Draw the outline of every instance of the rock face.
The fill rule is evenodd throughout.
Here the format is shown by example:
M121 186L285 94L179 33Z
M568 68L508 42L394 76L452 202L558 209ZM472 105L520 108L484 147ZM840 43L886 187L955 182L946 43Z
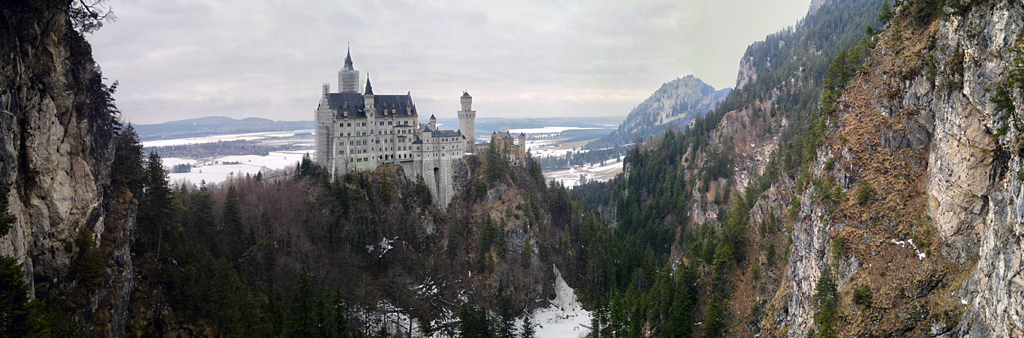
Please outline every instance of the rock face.
M694 76L690 75L683 78L678 78L662 85L657 91L631 111L623 123L614 131L600 140L594 141L587 145L588 148L596 148L626 144L634 141L638 138L648 138L663 133L667 128L674 127L678 128L685 127L690 121L714 108L717 103L723 100L732 89L727 88L717 91Z
M996 2L966 7L962 14L926 22L913 22L913 2L899 8L904 21L892 24L883 34L865 65L868 70L860 72L848 86L839 103L834 126L830 126L815 163L810 169L810 178L837 181L849 197L857 193L856 183L865 182L874 186L874 196L857 203L851 198L834 204L835 212L829 211L817 188L811 187L797 194L800 206L794 220L787 275L764 322L771 333L803 337L813 326L813 309L809 302L824 264L836 265L841 297L851 297L853 285L869 285L874 292L876 308L866 308L847 303L842 311L849 335L867 335L963 337L1024 337L1024 249L1019 244L1024 235L1024 180L1024 153L1020 147L1024 133L1011 119L1002 119L992 100L998 86L1007 86L1018 117L1024 107L1024 92L1007 81L1018 55L1011 49L1024 36L1024 9L1014 2ZM838 238L844 238L846 255L836 263L829 249ZM834 159L835 169L826 169L824 163ZM996 132L1009 124L1008 132L1001 136Z
M1 192L10 201L10 212L17 217L17 222L8 236L0 239L0 254L15 256L23 262L34 295L49 302L48 297L64 293L64 282L74 257L82 248L76 247L75 238L82 230L94 234L93 243L105 243L107 234L118 234L108 264L117 268L107 270L106 283L93 293L93 305L89 312L106 312L110 317L124 318L127 292L131 287L131 263L128 246L134 221L134 209L122 211L113 220L105 209L105 194L110 182L116 120L109 94L91 54L91 48L80 33L74 30L67 14L70 1L57 4L38 4L30 1L3 5L0 23L0 114L0 183L9 188ZM100 302L108 291L117 295L113 303ZM110 310L110 304L118 304L123 308ZM78 318L91 317L89 313L81 313ZM117 229L105 229L111 224Z
M1020 240L1024 237L1024 185L1018 175L1024 168L1024 160L1018 146L1024 139L1024 130L1013 128L1007 136L993 138L992 132L1010 122L1000 120L991 99L995 93L991 89L1001 84L1006 85L1007 75L1013 70L1012 59L1023 56L1015 53L1009 48L1020 41L1024 27L1024 9L1012 2L1000 2L991 8L977 8L961 19L942 22L937 33L937 43L946 46L961 46L960 51L953 47L940 57L940 63L953 67L958 55L963 54L963 88L946 94L936 87L930 93L923 90L924 85L908 87L904 104L928 107L935 115L935 134L930 152L926 182L929 201L928 211L935 221L941 237L951 245L942 251L949 260L966 263L973 258L977 260L967 280L957 293L966 310L956 329L958 335L976 337L986 336L1015 337L1024 336L1024 253ZM1024 96L1019 88L1010 88L1017 116L1024 110Z

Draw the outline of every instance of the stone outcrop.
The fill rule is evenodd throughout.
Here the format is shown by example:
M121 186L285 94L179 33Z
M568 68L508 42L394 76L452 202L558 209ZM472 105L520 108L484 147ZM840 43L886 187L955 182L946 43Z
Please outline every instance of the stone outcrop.
M1024 182L1018 176L1024 169L1024 153L1019 148L1024 136L1011 119L1001 119L992 100L997 86L1008 86L1018 117L1024 106L1024 91L1007 83L1016 55L1011 48L1024 36L1024 9L1015 3L998 1L967 7L963 13L927 22L913 22L912 2L899 8L903 21L892 24L877 38L879 42L860 73L851 81L839 103L834 126L830 126L809 177L837 182L846 192L847 199L834 204L835 212L830 211L817 188L811 186L797 195L800 206L792 225L792 241L787 274L765 320L766 330L777 335L803 337L813 326L813 308L809 302L824 264L835 264L841 297L851 298L853 285L869 285L874 292L876 308L869 309L846 302L843 309L845 330L849 335L925 335L943 337L1024 337L1024 250L1019 243L1024 234ZM875 193L865 201L854 201L859 181L871 184ZM829 249L838 238L845 239L844 257L835 263ZM833 160L836 168L825 171L824 162ZM996 131L1011 123L1006 135L999 136Z
M35 296L49 302L48 297L64 294L74 285L65 285L73 259L83 248L77 247L75 239L82 230L92 234L98 250L101 243L109 244L107 270L102 284L97 290L89 290L92 306L74 315L92 324L97 317L102 322L95 331L117 337L126 315L127 296L132 287L131 262L128 247L134 222L134 208L130 194L117 205L108 204L105 194L110 185L116 118L108 88L102 84L102 77L91 55L91 47L74 27L68 16L69 1L30 1L5 4L0 12L0 108L0 183L9 188L1 193L10 201L10 212L18 218L9 235L0 240L0 254L15 256L24 263L27 278ZM110 208L127 208L113 214Z

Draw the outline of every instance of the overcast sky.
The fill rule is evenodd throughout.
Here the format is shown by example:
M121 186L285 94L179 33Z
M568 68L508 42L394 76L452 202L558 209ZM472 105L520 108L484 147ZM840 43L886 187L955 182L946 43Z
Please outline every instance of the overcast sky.
M277 120L312 120L324 82L330 83L332 91L338 91L337 72L342 67L347 43L351 43L353 63L362 76L360 88L368 72L376 94L403 94L410 91L421 115L436 114L439 118L455 117L463 89L473 95L477 117L623 116L665 82L692 73L717 89L734 86L739 59L749 44L797 22L807 11L810 0L683 0L667 1L599 0L573 1L321 0L306 1L244 0L206 1L182 0L109 0L118 19L87 37L108 81L118 80L117 104L130 123L156 123L204 116L261 117Z

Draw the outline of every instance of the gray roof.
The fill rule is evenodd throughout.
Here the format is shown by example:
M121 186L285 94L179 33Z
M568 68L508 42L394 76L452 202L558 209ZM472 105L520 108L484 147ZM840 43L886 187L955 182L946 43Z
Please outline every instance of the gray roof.
M354 70L350 52L350 47L347 52L347 53L344 64L344 69L347 70Z
M358 93L330 93L328 96L328 102L330 109L335 111L337 118L344 118L342 112L348 110L348 118L367 118L366 111L368 110L377 112L375 117L381 118L386 116L384 114L385 109L389 110L390 117L390 109L395 109L394 117L411 117L419 115L410 95L375 95L374 98L375 107L368 109L365 107L363 95ZM411 114L408 112L411 107Z
M462 136L460 132L452 130L437 130L431 132L431 136L434 137L458 137Z

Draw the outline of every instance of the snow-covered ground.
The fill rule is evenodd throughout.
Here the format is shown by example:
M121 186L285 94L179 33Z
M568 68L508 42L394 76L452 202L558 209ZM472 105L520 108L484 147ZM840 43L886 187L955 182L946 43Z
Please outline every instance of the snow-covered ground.
M582 145L579 147L568 146L559 143L559 140L545 139L547 140L531 140L527 139L527 149L534 158L549 157L547 156L561 157L577 148L577 152L582 151Z
M563 131L569 130L584 129L597 129L595 128L566 127L551 126L551 127L534 128L512 129L508 130L509 133L514 134L524 133L529 135L530 134L557 134Z
M270 152L267 156L253 155L241 155L220 157L208 162L199 163L195 159L172 158L162 158L165 167L172 167L179 164L190 164L194 165L190 173L169 173L169 182L175 182L186 180L197 184L203 181L210 183L217 183L227 180L229 176L243 177L247 174L253 175L264 169L282 169L288 167L295 167L306 153L313 153L308 150L294 151ZM230 163L237 162L237 164L225 164Z
M206 143L212 143L220 141L254 140L258 140L270 138L291 137L297 134L312 133L312 129L305 130L266 132L238 134L213 135L209 136L177 139L142 141L144 147L157 147ZM311 135L308 139L312 140Z
M549 307L535 310L533 314L533 321L536 326L535 331L537 338L551 338L584 337L590 332L591 312L585 310L577 299L572 288L567 285L556 266L553 271L556 277L555 286L556 297Z
M573 289L569 287L555 266L555 299L551 300L548 307L537 309L532 314L532 321L536 338L571 338L584 337L590 332L591 312L584 309L576 297ZM377 331L382 327L386 327L389 333L405 336L410 333L412 337L424 337L423 332L420 326L420 321L409 316L407 311L396 307L386 301L380 301L372 309L359 307L351 309L350 316L367 326L366 331L371 334ZM442 317L432 321L431 326L436 328L455 325L454 330L458 328L458 314L446 310ZM437 292L436 287L429 279L414 289L418 291L431 290L426 292ZM445 331L433 332L431 338L449 338ZM515 328L518 334L522 327L523 319L518 319L515 323Z
M622 171L622 158L615 160L609 160L603 167L598 164L593 164L580 167L576 167L565 170L549 171L544 173L545 179L549 181L553 180L559 181L566 187L573 187L581 184L581 174L588 181L596 180L601 182L609 180Z

